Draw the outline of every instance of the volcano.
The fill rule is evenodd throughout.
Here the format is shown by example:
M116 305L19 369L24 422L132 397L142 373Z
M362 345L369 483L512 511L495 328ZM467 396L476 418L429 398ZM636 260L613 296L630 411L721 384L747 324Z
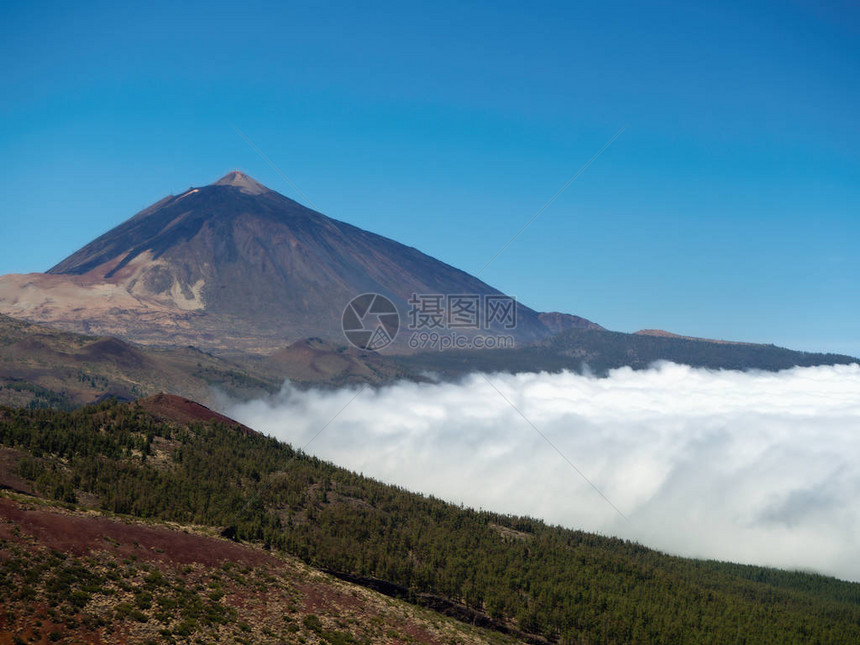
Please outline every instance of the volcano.
M482 297L503 294L477 278L403 244L318 213L270 189L240 171L232 171L214 183L162 199L67 257L44 274L0 276L0 313L79 332L115 336L140 343L161 346L193 345L208 350L268 353L300 338L317 337L343 342L342 315L349 300L363 293L382 293L406 316L412 294L467 294ZM567 329L600 329L598 325L579 317L565 314L542 314L517 303L516 328L508 331L519 342L532 342Z

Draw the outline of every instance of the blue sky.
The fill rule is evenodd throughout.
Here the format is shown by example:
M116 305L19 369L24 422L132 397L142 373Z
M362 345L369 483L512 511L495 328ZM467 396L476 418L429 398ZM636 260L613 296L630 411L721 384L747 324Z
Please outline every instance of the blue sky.
M480 277L537 309L567 311L622 331L657 327L691 335L768 342L805 349L860 352L860 10L849 3L450 3L253 3L165 4L1 2L0 7L0 225L0 273L42 271L163 195L210 182L239 167L275 190L304 201L233 129L238 128L265 153L320 211L411 245L469 272L476 272L623 126L625 131Z

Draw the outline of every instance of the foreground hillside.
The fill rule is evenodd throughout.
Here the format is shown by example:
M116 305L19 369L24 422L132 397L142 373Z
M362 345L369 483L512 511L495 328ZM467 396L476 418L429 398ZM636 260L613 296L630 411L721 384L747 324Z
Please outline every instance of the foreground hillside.
M814 575L670 557L628 542L548 526L538 521L464 509L370 480L302 454L281 443L207 414L204 409L168 396L128 405L107 402L72 412L0 410L0 485L61 502L77 517L86 508L130 519L178 523L191 533L215 533L233 539L259 559L239 565L253 569L216 573L226 598L236 598L271 585L285 585L285 600L294 588L267 565L285 553L345 579L530 642L652 642L679 643L860 642L860 586ZM122 599L121 612L148 625L160 610L172 638L183 638L182 615L173 602L184 588L198 593L197 624L213 635L218 620L199 617L223 610L211 607L212 566L199 578L194 564L184 579L161 572L170 581L161 605L147 582L149 574L127 573L131 537L106 534L104 555L81 555L66 543L54 544L29 530L19 510L6 514L4 558L16 605L5 624L20 627L25 616L47 623L33 614L51 606L51 590L27 549L54 548L62 557L107 558L96 570L115 576L109 582L81 582L77 608L66 608L76 626L100 607L107 602L90 587L107 585L112 602ZM302 622L304 639L320 633L326 642L351 642L325 637L325 630L350 631L321 616L322 626ZM237 607L235 629L258 628Z
M514 641L500 634L473 627L337 579L305 565L296 558L229 541L210 528L182 526L112 516L8 493L0 496L0 643L13 642L142 643L221 642L250 644L296 642L340 644L357 643L505 643Z

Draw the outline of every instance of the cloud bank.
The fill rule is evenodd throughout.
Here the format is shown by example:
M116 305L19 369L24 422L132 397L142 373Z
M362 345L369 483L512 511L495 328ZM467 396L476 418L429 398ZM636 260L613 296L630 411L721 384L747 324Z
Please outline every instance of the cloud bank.
M711 371L663 362L644 372L618 368L605 379L575 374L472 375L459 383L418 384L402 383L377 390L298 391L287 386L271 400L232 405L226 412L241 422L337 464L381 480L477 508L533 516L564 526L628 538L669 553L823 572L860 582L860 365L792 369L778 373ZM576 468L595 485L611 504L590 486Z

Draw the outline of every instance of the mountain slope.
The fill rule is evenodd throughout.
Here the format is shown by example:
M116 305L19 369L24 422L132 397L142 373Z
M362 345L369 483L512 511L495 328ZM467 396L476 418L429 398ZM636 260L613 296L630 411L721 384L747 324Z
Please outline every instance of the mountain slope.
M231 358L215 356L192 347L160 348L138 346L114 338L74 334L0 315L0 405L69 409L109 397L126 400L163 391L215 405L219 391L241 400L260 397L278 390L287 378L298 387L329 387L347 384L382 384L404 379L422 382L430 372L441 378L456 378L473 371L506 372L580 370L585 366L599 373L624 365L645 369L655 360L663 359L711 368L780 370L797 365L856 363L856 358L836 355L803 353L766 345L721 343L670 336L631 335L599 330L569 330L533 345L507 350L426 352L405 356L385 356L317 338L303 339L267 356L234 354Z
M146 395L167 391L205 401L212 397L212 386L241 398L257 397L277 390L287 374L270 369L250 371L247 366L212 356L188 347L157 351L133 345L115 338L74 334L0 315L0 404L20 406L72 408L108 397L130 400Z
M637 369L646 369L656 361L665 360L696 367L736 370L755 369L776 371L798 367L857 363L859 358L843 355L796 351L772 345L716 341L664 334L629 334L599 329L570 329L528 346L497 350L428 352L394 358L404 369L414 373L431 372L450 378L474 372L527 372L568 370L579 372L585 369L603 376L608 370L627 366Z
M297 556L308 563L338 572L340 577L477 621L536 642L549 642L750 643L795 642L843 643L860 641L860 585L816 575L671 557L629 542L550 526L532 519L469 510L376 482L312 458L272 439L223 423L170 422L171 408L184 418L184 406L161 405L158 419L150 415L147 401L138 406L106 403L70 413L0 409L0 448L8 457L0 459L0 473L11 486L83 508L210 528L236 539ZM115 539L128 549L128 539Z
M191 347L155 348L135 345L115 338L76 334L0 315L0 405L41 408L46 407L69 409L111 397L127 400L166 391L212 405L220 392L244 401L276 392L288 378L296 386L331 386L355 383L371 384L418 378L391 358L318 339L300 340L269 356L248 356L218 357Z
M341 315L351 298L369 291L389 296L405 318L411 294L499 294L497 290L464 272L402 244L317 213L265 187L245 175L234 171L215 183L163 199L80 249L44 274L0 277L0 312L77 331L111 335L148 344L173 345L191 344L203 348L268 353L300 338L313 337L342 340ZM553 315L548 327L532 309L519 305L517 327L512 332L521 343L536 340L571 326L594 327L593 323L573 316Z

